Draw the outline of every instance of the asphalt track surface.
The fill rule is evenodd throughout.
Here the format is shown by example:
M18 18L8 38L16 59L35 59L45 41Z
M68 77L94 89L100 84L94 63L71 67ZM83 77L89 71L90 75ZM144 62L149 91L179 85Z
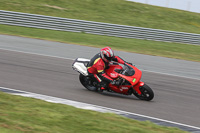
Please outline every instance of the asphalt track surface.
M42 94L76 101L88 103L111 108L122 110L135 113L168 120L193 126L200 127L200 81L198 78L200 71L191 74L190 78L186 78L188 73L184 75L172 74L169 71L169 74L156 73L148 71L143 71L143 75L142 80L150 86L155 91L155 98L149 102L139 100L133 96L128 96L106 93L100 94L86 90L80 83L78 77L78 73L72 70L71 66L73 61L69 58L74 58L72 54L68 59L63 57L63 58L46 56L39 54L30 54L37 52L18 49L20 47L16 45L16 49L11 48L11 44L5 45L3 44L11 43L10 40L14 44L21 43L25 40L30 41L26 38L7 36L1 36L0 49L0 86L10 88ZM55 52L62 53L58 51L48 51L49 47L41 47L43 53L45 48L46 52L53 53ZM199 70L198 63L193 63L197 65L191 70ZM44 42L40 40L29 39L38 42ZM28 44L24 44L24 46L34 44L32 42ZM181 60L178 60L180 65ZM25 51L26 53L18 51ZM81 50L82 46L79 47Z

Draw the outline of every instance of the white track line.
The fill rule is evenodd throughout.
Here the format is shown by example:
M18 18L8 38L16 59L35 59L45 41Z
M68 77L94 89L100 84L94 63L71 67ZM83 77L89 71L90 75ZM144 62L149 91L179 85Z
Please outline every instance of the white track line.
M124 111L110 108L99 106L91 104L84 103L70 100L54 97L40 94L24 91L8 88L4 87L0 87L0 89L6 89L4 90L14 91L9 93L11 94L18 95L26 97L30 97L42 100L49 102L55 103L59 103L73 106L78 108L90 110L106 113L113 113L121 115L121 114L125 114L137 116L145 118L147 118L159 121L168 123L177 125L182 126L189 128L192 128L194 130L199 130L194 132L200 132L200 127L197 127L180 123L171 121L158 118L148 116L134 113Z
M62 59L72 60L76 60L72 58L71 58L56 56L54 56L45 54L41 54L32 52L28 52L17 50L13 50L4 48L0 48L0 50L4 50L14 52L16 52L28 54L37 55L41 56L50 57ZM182 76L174 74L165 73L152 71L148 70L140 69L143 71L154 73L165 75L177 77L184 78L192 79L196 80L200 80L200 79L190 77Z

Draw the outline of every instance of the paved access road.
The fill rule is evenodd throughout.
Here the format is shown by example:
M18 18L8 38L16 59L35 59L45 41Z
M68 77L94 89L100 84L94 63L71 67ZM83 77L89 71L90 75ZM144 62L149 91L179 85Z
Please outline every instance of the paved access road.
M177 122L194 126L200 127L200 97L199 99L200 91L200 80L198 80L199 71L193 74L192 70L194 71L200 69L199 63L186 61L185 69L189 66L194 68L190 70L192 73L189 78L179 77L182 76L187 76L188 71L186 69L182 73L175 64L171 65L172 70L166 70L165 72L171 74L170 71L177 71L177 76L168 75L145 71L143 73L143 80L155 91L155 98L150 102L143 101L139 100L135 97L104 93L100 94L88 91L82 87L78 79L78 73L72 70L71 65L73 61L65 58L71 58L80 57L81 53L86 59L90 54L94 54L97 50L96 48L90 48L93 49L83 53L88 47L51 42L18 37L2 35L0 44L0 86L10 88L32 92L68 99L107 107L126 111L150 116ZM168 63L159 61L161 65L158 72L164 73L162 66L172 63L170 62L176 63L176 60L172 59L172 61L169 58L155 57L152 61L158 63L155 59L160 59L169 61ZM148 64L149 61L140 64L139 61L135 61L136 65L142 67L142 69L148 70L149 65L149 71L156 71L152 69L157 65ZM147 59L153 59L153 56L136 55L139 57L145 57L145 62ZM33 54L13 51L9 51L14 50L37 53ZM131 53L117 52L121 55L128 55ZM37 54L52 55L58 57L50 57ZM129 56L124 56L129 61L133 61ZM184 64L185 61L177 60L179 64ZM57 47L53 46L57 43ZM183 65L179 67L183 69ZM194 63L196 66L191 65Z

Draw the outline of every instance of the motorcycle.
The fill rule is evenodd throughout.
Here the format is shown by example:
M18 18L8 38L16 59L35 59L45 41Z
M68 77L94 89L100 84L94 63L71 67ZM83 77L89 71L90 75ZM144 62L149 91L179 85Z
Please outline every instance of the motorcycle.
M115 80L119 80L121 84L117 85L109 84L108 83L106 91L118 93L126 95L134 95L138 98L142 100L150 101L151 100L154 98L154 93L152 89L147 85L144 82L140 81L142 76L142 71L140 70L136 67L131 64L125 63L124 65L114 62L113 62L109 64L109 68L107 69L105 69L105 73L113 79ZM88 74L87 67L90 60L88 59L81 58L77 58L72 65L72 68L76 71L80 73L79 78L80 81L83 86L87 89L91 91L96 91L99 87L100 86L99 83L95 80ZM102 82L101 85L106 84L106 83ZM102 90L100 91L104 91L106 90Z

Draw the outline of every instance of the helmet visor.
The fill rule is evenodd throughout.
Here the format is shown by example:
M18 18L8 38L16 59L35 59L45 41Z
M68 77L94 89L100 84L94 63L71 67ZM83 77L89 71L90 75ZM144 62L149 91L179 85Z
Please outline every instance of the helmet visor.
M111 61L113 57L109 57L106 55L103 56L109 61Z

